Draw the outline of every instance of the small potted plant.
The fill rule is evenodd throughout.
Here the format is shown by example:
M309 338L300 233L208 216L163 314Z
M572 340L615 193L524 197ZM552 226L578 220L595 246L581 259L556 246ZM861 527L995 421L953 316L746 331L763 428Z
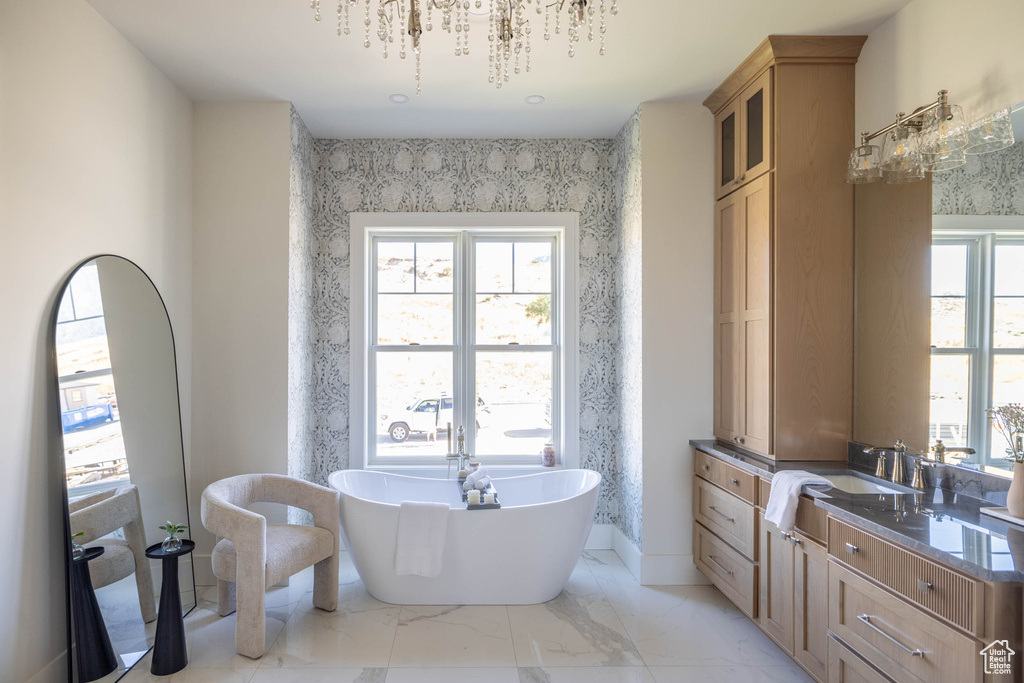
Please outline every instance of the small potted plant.
M169 535L164 540L161 545L162 550L169 553L176 552L182 548L182 541L177 535L188 529L188 526L183 524L177 524L167 521L165 525L158 527Z
M75 539L84 535L84 530L71 534L72 554L72 558L76 560L82 558L84 554L84 548L80 545L79 545Z
M1011 403L1002 406L986 409L992 424L999 433L1003 435L1009 446L1006 450L1007 458L1013 462L1014 474L1007 500L1007 506L1009 514L1018 517L1024 517L1024 406L1016 403Z

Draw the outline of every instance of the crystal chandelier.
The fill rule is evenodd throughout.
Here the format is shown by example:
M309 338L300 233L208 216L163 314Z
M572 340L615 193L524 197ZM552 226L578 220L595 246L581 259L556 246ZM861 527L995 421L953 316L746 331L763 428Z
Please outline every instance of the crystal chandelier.
M568 44L568 56L574 58L577 44L584 35L589 42L599 41L599 55L605 55L606 16L618 14L617 0L445 0L337 0L337 31L339 36L351 34L350 14L358 15L352 19L358 23L361 14L364 28L364 47L371 48L373 33L380 42L385 60L397 48L400 59L406 59L410 48L415 60L416 93L420 95L421 77L421 40L424 32L434 30L434 13L439 14L441 32L455 35L455 56L469 56L470 16L488 16L488 81L500 89L515 74L531 70L531 25L527 15L529 6L534 8L535 14L544 16L544 40L551 40L552 33L563 34L563 13ZM310 0L316 21L321 21L321 0ZM490 9L484 12L485 1Z

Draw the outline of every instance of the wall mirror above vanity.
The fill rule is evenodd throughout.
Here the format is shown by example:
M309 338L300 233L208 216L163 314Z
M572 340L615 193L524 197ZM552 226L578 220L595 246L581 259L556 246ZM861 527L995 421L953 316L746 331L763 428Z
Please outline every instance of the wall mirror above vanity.
M141 660L154 644L162 564L146 557L146 548L161 543L168 534L158 528L168 522L189 524L174 342L170 322L162 299L148 276L128 259L103 255L81 263L66 281L54 315L53 334L62 441L65 528L68 536L69 679L73 681L115 681ZM182 610L187 613L197 604L190 554L180 558L178 573Z
M1009 403L1024 403L1024 105L1011 106L1002 136L1012 129L1014 144L982 154L966 154L964 163L947 171L929 173L919 182L902 184L870 183L856 186L856 307L854 440L875 445L890 445L902 438L912 454L929 452L940 439L949 453L946 460L1006 477L1013 471L1005 457L1008 443L990 424L985 409Z

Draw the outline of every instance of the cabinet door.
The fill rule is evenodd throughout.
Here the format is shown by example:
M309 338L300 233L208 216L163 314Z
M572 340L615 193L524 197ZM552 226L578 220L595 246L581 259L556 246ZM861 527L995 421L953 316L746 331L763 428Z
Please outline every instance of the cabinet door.
M719 201L716 206L715 257L715 289L714 436L722 441L737 442L743 428L740 422L742 401L741 396L740 354L737 311L738 295L742 273L738 265L742 216L742 206L737 193Z
M715 119L716 131L716 198L720 198L738 187L740 174L740 149L741 127L739 105L739 98L737 98L718 114Z
M772 145L772 68L768 70L739 95L736 106L740 121L739 170L738 184L742 185L763 174L771 168Z
M771 390L771 346L772 342L770 310L771 292L771 258L772 224L771 175L764 175L735 193L739 195L741 224L739 258L737 267L740 272L738 323L739 347L742 353L739 370L742 388L741 393L740 442L746 449L765 455L772 453Z
M890 683L890 679L882 675L852 652L833 638L828 639L829 660L828 683Z
M794 579L794 549L788 534L784 535L774 524L765 521L763 514L760 514L760 588L759 623L762 630L767 634L788 654L793 655L794 636L793 601Z
M794 658L820 683L826 682L828 663L828 611L828 561L826 549L795 532L792 537L794 549Z

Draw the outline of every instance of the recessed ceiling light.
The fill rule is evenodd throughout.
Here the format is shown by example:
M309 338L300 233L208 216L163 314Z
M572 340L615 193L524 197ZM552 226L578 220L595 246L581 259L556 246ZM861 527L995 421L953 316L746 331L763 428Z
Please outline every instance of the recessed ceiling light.
M535 105L541 104L545 102L545 97L540 95L531 95L524 98L524 102L528 104Z
M403 104L408 102L410 98L406 94L397 93L389 96L388 98L392 103L399 104Z

